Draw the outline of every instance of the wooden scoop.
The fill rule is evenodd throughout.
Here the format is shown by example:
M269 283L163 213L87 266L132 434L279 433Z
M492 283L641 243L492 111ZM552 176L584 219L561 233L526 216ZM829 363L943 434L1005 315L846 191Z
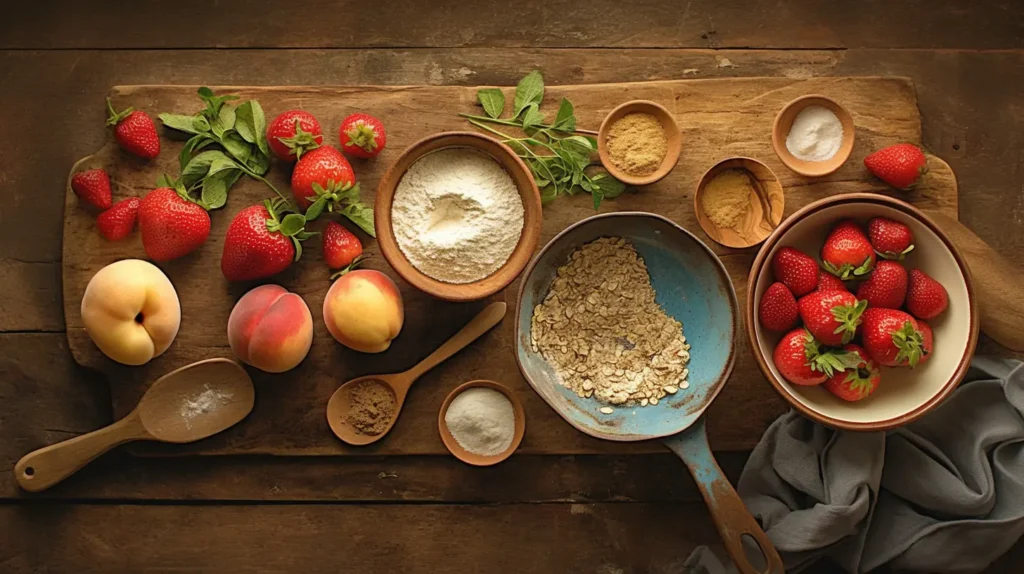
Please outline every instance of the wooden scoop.
M100 455L120 444L138 440L186 443L202 439L227 429L242 420L253 409L255 392L251 379L241 366L227 359L217 358L190 364L161 377L150 387L134 410L122 419L107 427L31 452L18 461L15 467L16 480L23 489L34 492L45 490L66 478Z
M431 369L449 358L498 324L506 314L507 306L505 302L496 302L490 304L445 343L415 366L402 373L382 375L367 375L350 380L339 387L332 395L327 406L327 417L329 425L336 436L346 443L357 446L367 445L378 441L390 431L398 417L409 389L416 380ZM350 410L350 393L352 386L365 381L376 381L393 394L395 404L391 418L384 430L378 434L369 434L361 432L348 423L347 416Z

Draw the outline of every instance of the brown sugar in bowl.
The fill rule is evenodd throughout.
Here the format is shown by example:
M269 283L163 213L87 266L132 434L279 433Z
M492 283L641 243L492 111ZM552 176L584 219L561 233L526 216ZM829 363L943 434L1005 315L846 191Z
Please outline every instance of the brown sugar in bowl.
M374 207L374 222L380 251L391 267L408 283L429 295L453 302L463 302L483 299L507 287L524 269L537 247L541 231L542 209L539 191L528 168L509 147L490 137L471 132L442 132L425 138L408 147L388 169L378 185ZM522 200L524 209L524 224L518 243L507 261L496 271L483 279L463 284L448 283L435 279L416 269L400 249L393 231L391 212L395 191L400 181L410 166L427 154L447 148L468 148L485 154L498 162L513 180Z
M796 99L787 104L775 118L772 130L772 142L773 148L778 157L788 168L797 173L809 177L821 177L835 172L847 161L853 149L855 137L855 126L851 114L837 102L823 95L807 95ZM786 141L796 116L809 106L821 106L833 112L840 121L843 131L843 140L837 152L832 158L822 161L807 161L799 159L789 152Z
M710 238L721 245L734 248L747 248L763 242L780 223L783 215L785 203L783 187L774 172L764 164L751 158L738 157L723 160L710 168L699 181L694 198L694 208L697 219L701 227ZM722 172L731 169L746 171L750 177L757 199L751 202L749 215L740 229L718 228L706 213L702 203L706 188L709 182Z
M671 112L659 104L652 101L636 100L624 103L613 109L603 121L600 127L598 137L598 151L600 160L604 167L612 176L626 184L635 186L648 185L659 181L671 172L678 162L681 150L681 132ZM624 116L634 113L644 113L649 114L657 118L665 133L667 140L667 151L659 168L649 175L641 176L632 176L619 169L612 163L607 147L608 132L613 124Z

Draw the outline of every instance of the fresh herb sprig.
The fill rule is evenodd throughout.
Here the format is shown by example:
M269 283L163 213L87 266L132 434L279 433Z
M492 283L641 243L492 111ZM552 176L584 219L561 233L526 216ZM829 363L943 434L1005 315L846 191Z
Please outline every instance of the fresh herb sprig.
M262 108L257 100L248 100L236 106L230 102L240 99L235 95L216 96L208 87L200 87L197 94L207 107L193 115L163 113L158 115L165 126L191 135L179 155L181 174L180 182L190 195L199 191L197 203L208 209L216 209L225 206L228 190L244 174L263 182L288 204L293 203L263 177L270 167L269 150L265 135L266 121ZM220 149L201 150L212 145L218 145Z
M563 97L554 120L549 124L540 109L544 93L543 75L534 69L517 84L513 104L513 116L501 119L506 104L504 93L498 88L480 89L477 95L486 115L459 114L472 124L502 138L528 166L541 193L542 202L546 204L562 194L574 195L582 191L591 193L595 211L603 199L617 197L626 190L626 185L601 169L591 169L591 157L597 150L597 140L589 135L578 135L573 103ZM525 133L527 137L513 137L487 124L517 127Z

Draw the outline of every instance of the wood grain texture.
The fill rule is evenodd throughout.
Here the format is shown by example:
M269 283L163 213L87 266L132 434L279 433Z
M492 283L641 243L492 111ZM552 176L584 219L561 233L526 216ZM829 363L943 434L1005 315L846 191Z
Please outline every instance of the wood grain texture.
M0 507L0 523L6 525L0 537L0 565L5 573L15 574L44 571L67 572L125 572L186 570L194 572L259 572L445 573L486 572L676 573L696 545L718 546L717 534L701 503L623 504L577 504L529 505L273 505L253 506L17 505Z
M691 0L687 2L592 0L585 10L570 0L510 3L499 0L481 0L476 2L392 0L384 6L353 0L282 3L271 0L221 0L213 9L203 0L182 0L172 3L149 0L134 2L128 11L116 0L71 3L59 0L44 0L18 4L0 23L0 48L269 48L517 47L796 48L1021 48L1024 44L1024 7L1012 0L995 0L967 4L954 0L827 2L804 0L757 2L738 0Z
M865 171L860 160L875 148L898 141L919 142L921 129L912 83L900 78L844 78L803 80L761 78L555 87L548 90L547 103L569 96L575 104L581 127L594 126L624 98L663 101L683 128L683 149L678 168L663 181L605 203L601 210L645 210L663 214L703 237L692 209L692 192L707 167L731 155L758 157L777 173L786 191L786 210L790 213L813 200L835 192L891 191ZM318 315L314 320L314 343L309 358L293 372L277 376L251 371L260 397L250 420L204 443L167 452L290 454L444 454L443 446L432 423L445 393L466 380L485 378L508 384L523 396L529 422L521 453L658 452L657 444L621 445L605 443L577 434L529 390L515 365L510 320L450 361L442 371L428 374L411 393L404 413L387 440L366 449L347 448L327 432L324 411L327 399L340 382L356 376L406 369L437 346L483 307L481 303L454 304L437 301L410 287L385 265L371 242L369 267L389 273L398 283L407 307L403 332L385 355L362 355L335 345ZM64 238L64 302L70 347L77 361L112 376L115 411L120 416L135 404L150 381L182 364L228 353L224 329L231 306L248 286L227 283L218 271L224 231L231 215L269 195L267 187L244 179L233 189L226 208L213 214L212 236L197 253L161 266L175 285L182 302L182 330L167 353L137 370L119 366L102 356L83 330L78 304L90 277L105 264L127 257L145 257L137 235L118 243L106 242L96 233L93 221L68 189ZM373 109L390 127L389 146L377 160L354 164L367 202L385 167L409 144L430 133L463 127L456 113L474 110L475 89L442 87L230 88L245 98L258 97L270 117L296 104L316 114L325 126L335 125L353 109ZM785 169L771 150L770 131L775 114L787 102L804 93L827 93L844 103L857 120L859 135L851 162L829 177L811 180ZM782 403L753 367L748 349L741 343L736 371L720 400L709 411L710 436L716 450L751 448L770 421L783 411ZM111 174L116 196L143 195L161 172L175 173L179 142L167 142L166 149L154 165L135 160L109 143L83 167L105 167ZM113 89L114 107L132 105L155 114L161 111L194 112L193 87L141 86ZM272 280L303 296L312 310L321 308L329 277L315 245L307 249L302 262ZM917 205L957 215L956 181L949 167L939 160L926 179L908 198ZM546 207L541 242L546 242L567 225L594 213L587 197L563 197ZM742 292L752 252L712 246L723 256L738 290ZM277 165L268 176L281 189L287 189L286 170ZM496 297L513 305L518 282Z

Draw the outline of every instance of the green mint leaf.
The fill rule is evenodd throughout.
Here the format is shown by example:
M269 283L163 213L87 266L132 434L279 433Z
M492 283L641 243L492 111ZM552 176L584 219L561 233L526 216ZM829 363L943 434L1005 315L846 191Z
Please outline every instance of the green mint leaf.
M574 106L568 99L562 98L555 120L551 127L555 130L565 132L573 132L576 127L576 119L574 115Z
M281 221L279 231L284 235L288 237L294 236L303 230L307 219L302 215L294 213L288 213Z
M358 226L365 232L372 237L376 237L374 225L373 209L361 203L354 203L347 205L341 213Z
M252 113L252 123L256 136L256 144L261 153L266 156L269 163L269 149L266 137L266 132L267 126L264 112L258 101L254 100L249 101Z
M603 192L600 187L595 187L592 191L593 203L594 211L598 210L602 200L604 196Z
M185 187L190 189L197 183L206 177L215 158L224 158L224 153L218 150L209 150L201 153L191 158L186 166L182 169L181 182Z
M233 129L236 121L236 115L234 107L229 104L225 104L220 107L217 117L211 123L211 129L215 136L219 137L223 137L229 130Z
M221 153L221 157L215 157L210 164L207 177L212 176L226 170L235 170L240 169L240 166L232 159Z
M604 176L599 179L603 197L606 199L612 199L621 195L626 191L627 187L624 183L612 177L608 176L603 172L601 172L594 176L593 180L597 181L599 176Z
M242 139L240 135L236 133L232 133L223 138L219 143L223 146L226 152L236 160L244 165L249 166L249 162L253 156L253 146Z
M198 116L193 116L193 129L200 133L207 133L211 131L211 127L210 123L207 118L201 115L196 115Z
M228 187L226 181L221 177L213 176L204 179L201 195L201 200L207 207L207 209L217 209L224 206L226 202L228 194Z
M202 134L198 134L187 140L179 154L179 169L183 170L190 160L193 152L199 149L203 146L211 142L208 135Z
M544 123L545 119L542 113L540 112L537 104L531 104L526 107L525 112L522 117L522 125L524 130L528 130L540 124Z
M596 137L595 137L587 135L581 137L587 140L590 145L591 149L597 150L598 148L598 141Z
M492 118L499 118L503 111L505 104L505 97L503 92L497 88L486 88L478 91L477 96L486 114Z
M239 134L243 140L251 144L256 143L256 130L253 117L252 100L245 102L238 106L236 113L235 129Z
M197 134L201 133L194 124L194 117L192 116L177 114L162 113L158 115L164 126L175 130L193 134Z
M214 97L214 92L209 88L205 86L201 86L203 87L198 88L197 92L200 97L205 100L205 99Z
M554 185L549 185L541 188L541 195L542 205L546 205L552 201L556 198L558 194L558 188Z
M521 112L531 104L540 104L543 98L544 90L543 76L539 70L534 70L525 76L518 84L515 92L514 103L514 116L518 117Z

